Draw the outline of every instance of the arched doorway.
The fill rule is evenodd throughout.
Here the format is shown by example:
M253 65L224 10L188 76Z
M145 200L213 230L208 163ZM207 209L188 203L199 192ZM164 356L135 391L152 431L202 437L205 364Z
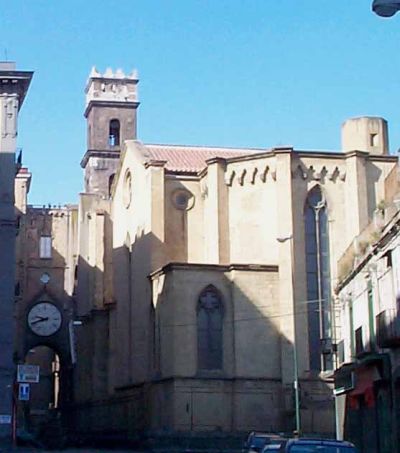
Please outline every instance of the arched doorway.
M37 345L27 351L24 362L25 365L35 365L39 367L39 382L30 384L29 400L25 401L18 401L17 414L17 432L21 441L32 439L40 440L42 444L47 446L52 445L53 441L56 441L56 445L61 445L63 435L62 412L63 407L69 401L70 387L70 381L69 377L70 368L63 358L61 354L50 346L44 345Z

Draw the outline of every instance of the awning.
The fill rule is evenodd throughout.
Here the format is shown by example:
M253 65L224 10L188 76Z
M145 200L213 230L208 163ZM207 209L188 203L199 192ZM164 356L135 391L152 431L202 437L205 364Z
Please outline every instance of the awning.
M375 403L374 382L381 380L381 376L379 371L376 366L371 366L369 367L362 367L356 370L355 375L355 388L348 393L350 406L354 409L358 409L359 405L358 397L364 396L364 400L367 407L373 407Z
M361 373L356 373L355 378L355 388L348 393L352 396L358 396L364 394L368 389L373 388L375 380L373 377L373 369L368 369L368 371L365 371Z
M391 367L389 355L386 353L370 353L358 361L344 364L334 372L335 390L335 394L339 395L340 394L354 392L359 395L363 393L362 390L368 387L367 381L372 382L371 387L373 387L373 383L380 380L387 381L391 380Z

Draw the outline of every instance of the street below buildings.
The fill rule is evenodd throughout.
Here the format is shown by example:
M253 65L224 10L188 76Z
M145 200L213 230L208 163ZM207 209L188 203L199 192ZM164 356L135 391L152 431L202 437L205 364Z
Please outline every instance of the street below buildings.
M0 453L9 453L13 452L22 453L88 453L156 453L229 453L239 453L240 450L235 450L229 449L225 450L221 449L215 449L211 448L206 450L197 450L177 448L161 449L142 450L130 449L106 449L88 448L84 447L80 448L72 448L57 450L52 449L52 450L28 447L19 447L15 449L0 448Z

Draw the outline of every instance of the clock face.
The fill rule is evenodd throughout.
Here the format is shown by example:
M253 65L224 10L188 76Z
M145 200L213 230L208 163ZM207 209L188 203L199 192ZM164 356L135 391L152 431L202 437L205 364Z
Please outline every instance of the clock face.
M60 329L62 321L62 316L60 311L54 304L47 302L40 302L32 307L29 311L27 321L29 326L33 333L40 336L49 336L55 333Z

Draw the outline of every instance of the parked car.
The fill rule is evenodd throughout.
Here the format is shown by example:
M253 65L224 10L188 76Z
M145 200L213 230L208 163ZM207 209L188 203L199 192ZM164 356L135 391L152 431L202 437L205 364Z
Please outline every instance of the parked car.
M315 439L300 438L296 439L290 439L282 443L279 450L274 450L280 453L357 453L357 450L354 445L349 442L344 441L320 439Z
M242 450L242 453L262 453L263 448L267 445L283 440L283 437L278 434L261 432L250 432Z

